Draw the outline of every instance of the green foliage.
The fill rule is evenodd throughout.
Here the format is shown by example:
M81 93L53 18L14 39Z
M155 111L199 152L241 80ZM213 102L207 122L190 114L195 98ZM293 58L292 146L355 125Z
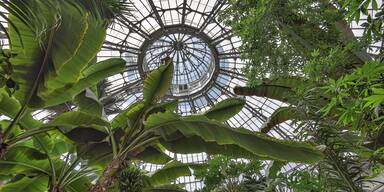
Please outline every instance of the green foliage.
M284 182L285 182L288 188L296 192L319 192L328 191L325 189L327 184L326 183L322 183L317 176L312 173L308 171L293 171L293 173L285 177L282 177L283 181Z
M148 75L144 82L143 89L144 100L146 105L153 103L155 103L160 97L164 96L169 89L170 87L173 75L173 66L172 62L170 58L166 58L163 62L164 62L163 65L156 70L148 74Z
M17 181L11 183L4 186L0 187L1 191L8 192L24 192L22 191L29 192L39 192L44 191L47 189L48 177L44 176L39 176L31 178L25 177L24 177Z
M341 14L335 10L329 8L329 6L321 1L316 1L319 6L313 6L315 2L306 0L296 1L239 1L233 0L225 11L222 17L225 23L231 26L236 34L242 39L243 44L241 48L242 56L248 60L246 71L250 80L252 85L256 84L262 79L267 77L274 78L301 74L306 61L313 49L328 50L339 43L339 32L334 23L342 19Z
M111 18L104 15L109 8L100 6L98 11L85 7L86 3L58 1L54 0L44 1L27 1L14 0L0 5L9 9L9 40L11 44L10 50L2 53L1 72L6 80L7 87L1 88L2 100L2 107L8 108L1 113L13 119L8 127L1 132L1 157L8 146L7 142L14 143L32 136L36 137L48 144L52 140L46 138L50 135L34 136L45 131L47 126L42 126L40 122L33 119L30 114L32 108L37 109L60 104L72 100L75 96L109 76L121 71L125 68L125 61L121 59L111 59L97 63L95 58L105 40L106 28ZM26 132L18 138L10 138L16 125L22 125L22 129L31 130L39 127L44 128L41 132L37 131ZM81 106L83 110L87 103ZM56 125L48 125L52 128ZM98 6L99 3L92 3ZM102 13L96 15L96 12Z
M295 191L363 191L363 186L370 182L367 178L375 178L377 172L382 171L382 147L384 143L382 139L383 133L383 65L380 54L376 59L372 57L365 52L367 46L382 39L382 12L383 6L377 5L377 1L366 0L336 1L239 1L233 0L223 15L223 21L233 27L234 31L244 42L241 48L241 56L248 62L245 71L250 82L249 87L235 87L234 92L240 95L265 97L289 103L290 107L277 109L265 123L262 132L266 132L283 121L290 120L298 124L292 135L295 139L304 140L309 139L324 150L326 158L315 167L318 171L299 171L285 177L279 175L280 183ZM363 37L357 40L348 25L352 20L360 21L362 15L367 16L367 21L360 24L365 28ZM292 76L301 76L304 80L290 86L273 82L277 79L281 82L289 82ZM378 12L374 15L367 9L371 5ZM271 182L266 179L263 185L268 187ZM296 113L292 113L287 109L293 109ZM265 80L266 76L273 80Z
M377 0L351 0L349 1L340 1L341 6L345 11L345 16L350 22L353 21L359 22L361 17L365 16L367 18L366 22L361 23L361 26L365 28L364 33L365 36L376 41L380 40L383 34L382 30L383 24L383 11L384 5L379 5ZM371 13L375 13L374 15Z
M265 123L260 129L260 132L264 133L268 133L272 128L286 121L291 120L300 121L305 120L305 116L302 112L297 110L297 108L291 107L281 107L276 110L273 113Z
M85 191L90 185L90 180L86 177L90 170L88 167L80 167L80 169L75 169L75 167L79 166L79 161L75 159L69 159L69 153L63 161L59 157L62 155L56 155L52 152L46 151L43 153L36 148L24 146L18 146L10 149L4 159L0 161L2 168L0 175L13 177L16 180L11 180L0 189L7 191L7 190L11 191L20 192L27 190L35 192L45 191L48 188L56 188L61 190L74 191ZM26 184L30 182L33 184ZM16 179L20 177L20 180Z
M265 133L280 123L290 120L297 122L308 119L308 124L301 126L304 136L299 139L307 139L324 149L325 159L315 166L319 171L298 170L288 175L279 174L279 170L288 161L308 163L316 163L324 157L323 153L306 144L300 142L282 141L241 128L234 129L222 123L238 113L246 102L241 99L231 99L220 102L201 115L182 117L174 113L177 101L159 102L167 93L172 80L173 66L169 58L157 69L148 74L144 82L143 101L138 101L119 114L110 122L104 119L103 107L97 96L90 88L106 77L122 71L125 67L125 60L112 59L96 63L95 58L104 40L106 26L123 10L119 9L123 1L40 1L27 2L15 0L9 6L18 6L26 13L22 15L15 8L9 17L11 21L9 35L12 45L10 51L2 50L0 57L1 69L0 112L13 120L1 122L1 136L6 134L0 153L6 157L0 161L2 168L0 176L8 179L1 191L40 191L44 190L85 191L90 187L89 175L94 172L100 174L95 187L109 188L115 182L126 191L184 191L178 186L167 185L179 177L189 175L195 172L206 182L206 191L270 191L289 188L295 191L360 191L367 180L382 172L383 167L376 163L383 162L383 106L384 98L382 62L376 61L365 62L365 54L360 54L366 44L381 36L382 10L374 18L368 17L364 41L356 42L339 11L325 1L302 0L298 1L232 1L223 15L224 20L244 42L241 49L242 57L248 61L246 71L252 86L235 88L235 93L243 95L265 97L291 103L290 107L277 109L261 130ZM58 115L49 124L34 120L28 108L38 109L72 101L77 106L76 110ZM209 163L208 170L201 170L202 165L184 164L175 161L165 153L166 150L179 153L190 153L205 152L211 155L224 154L229 157L217 156ZM367 14L366 7L371 1L345 1L342 7L351 19L359 18L360 12ZM123 167L126 160L146 162L165 165L162 169L152 173L143 173L133 166ZM266 167L259 159L278 160L268 170L268 174L260 171ZM105 169L102 173L93 171L89 167ZM232 157L252 160L236 161ZM64 148L58 143L68 143ZM263 79L271 76L271 80Z
M260 172L265 166L261 161L235 160L229 158L229 157L218 155L209 160L208 164L207 169L201 170L196 172L195 174L198 178L202 178L204 182L204 188L200 191L215 191L213 190L225 191L224 188L230 188L232 189L227 191L243 191L240 185L240 177L258 177L262 176Z
M382 106L384 102L384 92L383 88L384 83L383 78L384 68L381 62L370 62L357 69L352 73L336 80L330 79L329 84L324 87L324 91L330 94L332 97L331 101L323 109L324 114L327 115L331 113L331 111L335 111L332 115L339 120L337 122L344 126L350 126L350 127L369 134L378 132L384 123L382 114Z
M138 154L134 157L132 158L136 158L144 161L150 163L155 164L159 164L163 165L173 160L172 158L165 154L163 150L158 146L151 146L149 147L148 147L144 150Z
M54 31L42 35L40 39L36 38L32 29L29 28L16 17L11 14L9 19L14 22L15 26L9 28L10 40L13 44L12 51L17 55L11 61L13 69L12 77L19 87L15 94L22 104L33 106L31 103L38 103L42 98L47 96L56 89L60 89L66 85L76 83L79 79L81 71L88 66L88 64L96 55L103 42L105 34L104 26L96 20L88 19L87 15L79 11L73 6L65 2L61 6L65 7L69 11L60 13L55 12L45 5L37 2L29 2L28 7L36 7L41 10L41 14L45 13L47 24L50 28L55 28L58 21L56 17L61 16L63 24ZM92 34L86 29L93 29L101 31L97 33L93 32L92 35L98 35L101 37L89 37L90 39L86 41L80 41L84 38L87 39L86 35L90 36ZM91 42L96 44L91 44L92 50L83 50L83 54L79 54L81 50L81 46ZM46 50L39 48L43 40ZM69 34L80 34L70 38L66 37ZM76 15L79 19L74 19L70 14ZM20 31L20 36L15 32L15 28ZM29 95L35 92L39 89L39 94ZM78 25L78 28L69 27L72 25ZM91 40L92 38L101 39L95 41ZM65 41L63 41L58 37L64 37ZM73 67L72 75L68 75ZM70 46L65 45L66 41ZM42 83L43 76L45 77Z
M160 169L148 174L148 177L146 181L148 182L150 186L159 186L173 182L176 179L183 176L191 176L193 171L205 170L206 166L204 164L192 163L183 163L176 161L171 161L166 164Z
M1 83L0 114L12 119L1 125L0 141L1 161L1 178L8 178L3 181L1 191L68 191L72 192L85 191L90 188L90 173L96 173L88 166L84 166L84 161L80 161L75 152L75 146L60 134L60 130L76 142L95 142L108 136L104 128L109 126L109 122L102 119L102 108L96 98L87 88L92 87L105 78L122 71L125 67L125 61L121 59L110 59L96 63L96 56L104 41L107 26L116 15L110 10L120 11L121 5L112 8L108 6L124 2L119 0L103 1L74 1L68 2L52 0L46 1L26 1L13 0L0 3L0 5L9 11L9 30L10 50L2 50L0 60L2 78L6 80L5 85ZM32 108L38 109L71 101L84 90L84 94L76 97L79 110L62 114L54 120L47 123L36 120L31 116ZM90 116L91 112L98 111Z
M154 129L162 135L165 143L168 141L172 141L178 135L180 135L189 138L195 136L199 137L206 142L213 142L224 147L227 145L234 145L254 154L256 158L261 157L280 160L284 160L298 162L314 163L322 159L322 154L315 150L314 150L308 145L296 142L282 141L260 134L254 133L245 129L240 128L234 129L200 116L193 116L185 118L182 118L174 116L168 120L169 114L161 115L163 114L157 114L148 118L146 124L148 125L148 129Z
M231 98L218 103L204 114L207 118L219 121L225 121L232 117L241 111L245 104L245 102L243 99Z
M131 163L125 163L124 167L120 173L118 177L118 184L114 191L125 192L143 192L141 191L150 192L186 192L181 186L172 184L168 184L175 181L174 180L181 176L189 176L192 174L192 170L201 170L205 166L202 164L185 164L175 161L173 161L168 163L163 167L153 172L147 172L140 169L135 165Z
M329 49L327 52L323 53L317 49L312 51L304 68L304 72L307 77L313 81L319 82L323 82L330 78L338 78L345 74L351 73L355 65L359 65L358 61L353 61L350 56L350 52L355 49L357 49L359 45L353 42L346 45L338 45Z

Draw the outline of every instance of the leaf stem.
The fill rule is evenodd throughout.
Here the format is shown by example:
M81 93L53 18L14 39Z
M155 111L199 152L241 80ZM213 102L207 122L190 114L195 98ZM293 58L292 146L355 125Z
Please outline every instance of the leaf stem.
M26 132L22 134L17 136L17 137L10 140L9 140L8 144L11 146L19 141L21 141L22 140L38 134L43 133L54 130L57 128L55 127L48 127L44 128L37 128Z
M3 141L5 142L12 131L14 127L14 125L18 123L25 113L26 109L26 107L22 107L18 112L15 117L7 128L4 132L3 137Z

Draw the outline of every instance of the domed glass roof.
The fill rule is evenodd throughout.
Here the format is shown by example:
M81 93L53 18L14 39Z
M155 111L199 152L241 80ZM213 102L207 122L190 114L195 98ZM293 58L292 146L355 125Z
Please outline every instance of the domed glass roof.
M172 58L175 69L171 89L167 96L168 99L179 99L177 114L186 115L203 112L219 101L232 97L238 97L233 92L234 86L245 86L247 82L242 70L245 65L239 54L240 39L233 35L230 28L219 22L217 18L220 11L226 7L226 2L222 0L151 0L145 1L133 0L133 16L127 16L127 19L117 21L109 30L105 44L97 59L102 60L113 57L123 57L127 62L127 69L124 73L116 75L107 79L104 84L104 95L114 97L113 101L107 107L107 112L111 117L136 101L142 99L142 87L144 78L147 73L160 65L162 59L168 56ZM226 123L234 127L243 127L257 131L274 110L284 104L277 101L256 97L246 97L247 103L243 110ZM208 158L205 154L171 154L181 162L202 162ZM187 190L193 190L201 186L201 182L197 181L192 177L181 177L176 182L186 184ZM280 131L271 132L272 136L286 139L290 139L291 126L287 124L282 124ZM143 168L150 170L158 169L156 165L144 164Z
M123 73L107 78L102 85L103 95L109 101L104 101L106 105L106 114L111 118L138 100L142 100L142 91L143 81L147 73L160 65L161 60L167 57L172 57L175 69L171 89L167 95L167 99L178 99L177 113L184 115L199 113L205 111L219 101L232 97L238 97L233 92L234 86L246 86L247 80L241 69L245 66L244 60L240 59L239 47L242 41L232 33L230 28L219 22L217 18L221 10L226 8L226 0L131 0L133 12L124 18L115 21L113 25L108 29L108 34L104 46L98 56L99 61L115 57L124 58L127 62L126 69ZM285 104L278 101L259 97L245 97L247 103L241 112L226 122L231 127L243 127L257 132L274 110ZM290 122L286 122L269 132L271 136L283 139L297 139L293 133L293 126ZM183 162L203 162L207 160L207 154L169 154ZM190 191L201 187L202 183L193 177L182 177L175 182L186 184L186 189ZM66 106L67 109L43 110L34 114L37 119L49 120L51 116L66 110L70 110L72 106ZM357 36L362 36L363 28L355 22L352 27ZM143 163L142 168L149 170L156 170L159 166ZM0 34L1 45L7 48L8 42L4 34ZM302 165L289 164L285 167L287 171L298 168ZM372 45L373 49L383 46L379 44ZM1 21L6 27L6 21Z

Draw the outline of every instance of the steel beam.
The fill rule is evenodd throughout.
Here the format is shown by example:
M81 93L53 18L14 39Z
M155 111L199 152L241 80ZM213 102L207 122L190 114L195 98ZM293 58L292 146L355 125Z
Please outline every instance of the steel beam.
M158 11L153 1L154 0L148 0L148 2L150 5L153 12L155 16L157 21L161 28L164 28L164 24Z

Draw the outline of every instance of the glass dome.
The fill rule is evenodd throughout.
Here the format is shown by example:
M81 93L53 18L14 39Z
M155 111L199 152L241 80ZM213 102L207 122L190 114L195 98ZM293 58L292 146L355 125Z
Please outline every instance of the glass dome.
M154 69L158 68L162 58L169 57L173 59L174 69L173 79L171 89L171 95L177 97L186 97L193 93L203 90L203 89L211 79L216 70L216 58L217 54L215 49L209 45L209 38L204 34L196 34L196 29L190 28L179 29L179 27L169 28L165 33L160 29L157 34L155 31L152 39L144 42L142 46L143 53L139 57L138 65L140 65L139 69L142 75L142 76ZM153 37L157 35L161 37Z
M109 29L107 38L103 49L100 53L98 59L102 60L114 57L123 57L127 62L127 67L124 73L110 77L105 82L103 87L105 96L110 96L115 99L107 106L107 113L112 117L136 101L142 99L142 87L144 78L148 72L158 67L162 59L168 56L172 58L175 70L171 89L167 96L168 99L178 99L179 103L177 113L187 115L203 112L219 101L232 97L237 97L232 90L236 86L246 86L247 80L241 69L246 65L240 58L239 47L241 43L240 39L233 34L230 28L217 20L218 15L226 6L226 2L222 0L151 0L145 1L133 0L133 15L118 21ZM261 126L275 109L284 104L278 101L256 97L246 97L247 103L242 111L226 123L233 127L243 127L257 132ZM207 154L169 154L183 162L203 162L207 160ZM291 139L292 126L286 123L280 125L280 129L269 133L274 137L286 139ZM175 182L186 184L186 189L190 191L201 187L202 183L193 177L182 177ZM144 164L143 169L154 170L160 166ZM302 166L292 164L286 167L292 170L291 166Z
M118 112L124 109L136 101L142 99L142 83L146 74L160 65L161 59L168 56L172 58L175 68L172 87L168 95L169 99L179 99L177 114L188 115L203 112L219 101L232 97L237 97L232 90L236 86L244 86L248 83L242 69L246 64L240 57L239 48L241 44L241 40L233 34L229 27L218 21L218 16L221 10L225 9L227 5L225 0L133 0L133 15L123 20L116 21L114 25L109 30L105 45L97 58L101 60L113 57L123 57L127 62L127 70L123 73L109 78L105 81L104 88L106 96L113 96L114 100L107 108L111 118ZM247 103L241 112L226 122L231 127L243 127L257 132L263 124L277 108L287 104L274 100L254 96L245 98ZM282 139L297 140L293 132L295 125L288 121L281 124L269 133L271 136ZM203 162L207 160L207 154L170 154L180 161L185 162ZM186 184L186 189L190 191L201 187L202 183L193 177L183 177L178 179L176 183ZM357 23L353 23L351 27L356 36L362 36L363 28ZM304 168L303 165L291 163L283 167L287 171ZM160 166L145 164L143 168L149 170L155 170ZM373 53L381 44L376 44L371 46Z
M115 21L113 25L108 29L108 34L103 47L98 56L99 61L115 57L124 58L127 62L126 69L123 73L110 77L104 81L102 87L104 98L111 98L106 104L106 114L111 118L138 100L142 100L142 89L143 81L147 73L160 65L160 61L166 57L172 57L175 68L172 87L168 94L166 99L178 99L177 113L185 115L200 113L207 110L217 102L232 97L237 97L232 90L236 86L244 86L248 83L242 70L246 63L240 58L239 48L242 41L232 33L230 28L221 23L217 18L221 10L226 9L226 0L132 0L132 13L124 18ZM263 124L277 108L287 104L274 100L254 96L245 98L247 103L241 112L226 122L231 127L243 127L257 132ZM293 132L295 125L288 121L280 125L268 133L274 137L284 139L298 139ZM204 162L208 158L206 154L169 154L182 162ZM175 183L186 184L186 189L190 191L201 187L202 183L193 177L181 177ZM66 109L44 110L35 113L35 117L39 119L48 120L53 116L61 111L70 110L72 106L66 106ZM357 23L352 23L352 28L356 36L362 36L363 28ZM5 35L0 33L1 46L8 47L8 41ZM285 167L286 171L301 168L303 165L289 164ZM156 165L143 164L142 168L152 171L160 167ZM371 46L373 53L382 46L382 41ZM6 26L4 19L2 23Z

